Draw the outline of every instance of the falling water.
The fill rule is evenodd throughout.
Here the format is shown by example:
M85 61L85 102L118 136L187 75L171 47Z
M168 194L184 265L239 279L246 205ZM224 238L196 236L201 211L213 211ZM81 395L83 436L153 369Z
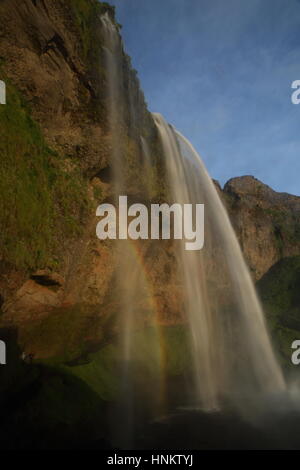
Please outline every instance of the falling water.
M236 400L250 394L255 396L279 392L285 388L283 377L275 358L267 331L262 310L256 294L255 289L228 216L215 187L200 157L187 139L167 124L160 114L153 115L162 142L172 200L181 204L205 203L205 245L202 251L185 251L182 242L178 253L186 295L185 304L190 329L193 352L196 387L196 399L201 407L208 410L219 408L223 397Z
M141 144L143 153L143 157L145 169L146 172L149 167L151 167L152 162L150 150L148 144L146 140L142 135L141 137Z
M217 410L228 404L242 409L249 405L250 399L278 393L285 389L284 379L273 352L262 311L251 278L229 219L214 184L209 176L201 159L190 143L177 131L166 123L162 116L154 113L153 117L161 141L167 181L170 191L168 203L191 204L205 204L205 245L201 251L185 251L184 241L176 240L178 277L182 283L184 299L183 307L189 330L190 345L193 361L193 393L188 394L190 404L204 410ZM114 439L122 447L132 447L132 439L137 419L135 410L137 399L135 363L140 359L136 341L136 332L143 327L145 317L155 318L149 287L141 261L145 253L145 245L121 239L116 244L116 250L119 261L116 284L120 310L120 342L122 365L120 376L120 394L122 398L121 406L118 410L120 435ZM104 42L103 52L107 73L107 99L114 195L116 206L120 194L128 194L124 177L124 167L122 146L124 125L124 99L122 58L123 48L118 32L107 14L102 19ZM152 417L158 412L156 397L163 388L164 374L159 327L152 324L154 332L149 349L156 371L145 387L148 399L152 402ZM146 139L141 136L139 144L142 150L144 172L148 171L152 164L152 156ZM149 198L150 191L146 184L144 196Z
M128 240L118 240L115 247L118 263L116 275L116 291L121 309L118 313L119 341L121 367L118 371L120 383L119 388L119 399L116 410L118 425L113 431L113 439L116 444L124 448L132 448L138 422L138 410L140 389L136 386L140 358L137 343L137 333L144 325L143 311L144 316L154 316L147 282L141 263L143 247L135 246ZM126 171L126 164L124 160L124 122L125 92L123 88L123 77L124 71L122 65L123 45L116 28L107 13L101 17L104 35L104 44L103 51L107 74L107 101L109 129L111 140L111 162L113 177L113 190L115 207L119 206L119 196L128 194L124 175ZM154 329L152 358L155 370L155 378L151 383L159 388L160 365L160 355L157 334ZM145 141L141 138L139 143L145 158L145 165L149 167L150 163L150 153ZM130 114L133 113L132 98L127 96ZM127 231L126 221L118 220L118 224L122 227L123 231ZM153 396L150 406L155 406L157 399ZM145 188L146 198L149 190Z
M121 128L123 120L123 105L122 84L123 78L121 57L122 59L122 44L116 28L110 19L108 12L100 18L103 26L104 40L104 44L103 48L105 67L107 71L107 101L108 121L111 138L111 152L112 168L114 175L115 193L122 191L121 184L120 168L121 142Z

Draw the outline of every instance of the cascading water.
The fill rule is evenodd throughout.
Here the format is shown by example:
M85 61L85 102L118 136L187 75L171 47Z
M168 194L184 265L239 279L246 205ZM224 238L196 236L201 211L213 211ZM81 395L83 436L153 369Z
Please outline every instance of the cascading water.
M185 304L191 335L196 383L196 401L205 409L219 408L222 397L230 397L235 400L247 393L253 395L276 393L283 390L285 386L282 374L274 355L267 332L262 311L248 270L245 263L237 240L225 209L214 185L200 157L190 143L178 132L169 126L160 114L153 114L163 146L169 183L173 200L181 204L190 203L204 203L206 216L205 245L203 251L185 251L182 242L178 253L186 295Z
M131 241L123 239L116 241L115 247L118 266L116 276L116 291L122 310L118 312L119 338L119 343L121 368L117 372L119 376L119 401L115 410L119 424L113 431L113 439L116 444L128 448L132 447L136 428L138 424L136 407L138 403L138 392L136 382L138 355L136 341L136 333L144 322L140 314L142 310L148 314L153 310L149 298L148 286L140 260L142 255L138 247L134 247ZM101 18L103 27L105 45L103 49L108 81L107 92L108 121L111 140L111 163L113 178L113 197L115 205L118 205L119 196L128 193L125 179L126 167L125 160L121 158L124 153L124 110L126 99L128 103L130 122L134 121L131 95L126 97L123 87L123 73L122 62L123 46L116 28L107 13ZM155 374L156 386L160 374L159 365L160 361L157 335L154 331L153 344L153 353L156 372ZM147 152L145 156L147 160L146 165L150 165L150 157L146 142L141 140L139 145ZM127 231L126 221L118 220L119 226L123 232ZM156 399L151 400L151 404L156 403ZM148 192L146 187L145 192L147 198ZM128 94L132 91L129 87Z
M285 388L283 376L275 358L267 331L262 311L249 273L244 261L238 242L217 191L201 159L190 143L157 113L153 117L162 146L166 177L169 189L169 204L205 204L205 247L199 251L185 251L184 241L176 240L177 276L183 287L183 308L189 332L189 346L193 361L192 374L193 378L184 404L204 410L216 410L228 405L243 410L252 399L259 401L261 397L282 392ZM162 345L162 335L151 297L151 286L142 266L146 251L145 245L126 240L116 241L116 256L119 260L117 272L116 287L120 308L119 317L121 369L120 374L120 405L117 411L119 418L119 435L114 437L116 443L122 447L132 447L139 419L136 409L138 400L148 401L148 418L154 418L162 412L162 400L158 397L166 393L164 385L165 375ZM124 96L122 59L123 49L119 35L109 16L105 15L102 19L105 46L103 51L107 74L107 98L109 131L111 140L111 162L114 198L116 205L120 195L128 194L124 174L124 150L122 146L124 139ZM149 376L146 382L138 381L139 360L146 342L149 356ZM143 157L142 169L147 173L152 165L151 150L145 138L141 135L138 139ZM151 326L151 339L146 335L139 341L137 332L143 329L146 325ZM150 199L150 185L148 180L145 185L143 197ZM134 112L131 97L126 96L130 112Z

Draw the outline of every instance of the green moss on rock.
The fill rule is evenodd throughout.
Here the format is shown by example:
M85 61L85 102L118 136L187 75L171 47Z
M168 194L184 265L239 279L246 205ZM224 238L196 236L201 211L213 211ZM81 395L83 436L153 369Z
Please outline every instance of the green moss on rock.
M137 388L142 384L141 388L147 390L147 384L156 383L157 389L172 377L181 377L191 370L192 362L189 346L187 329L183 326L174 326L170 327L149 327L134 333L132 338L131 363L130 369L133 373L133 382ZM111 343L104 346L97 353L89 354L88 363L71 366L63 366L63 369L79 378L91 388L102 399L106 401L116 400L122 391L122 373L124 373L123 351L120 345L120 338L116 337Z
M280 261L269 270L257 284L258 290L263 303L269 325L274 342L283 364L288 367L292 366L291 359L292 350L291 345L293 341L300 338L300 292L299 288L300 282L300 255L295 257L285 258Z
M0 223L2 228L0 233L1 253L2 259L17 268L34 269L41 266L55 266L55 255L62 240L78 235L88 208L87 184L77 168L67 169L67 160L59 156L47 146L38 126L31 117L30 110L16 89L9 80L6 80L8 93L7 105L0 107L0 153L1 157L0 180Z

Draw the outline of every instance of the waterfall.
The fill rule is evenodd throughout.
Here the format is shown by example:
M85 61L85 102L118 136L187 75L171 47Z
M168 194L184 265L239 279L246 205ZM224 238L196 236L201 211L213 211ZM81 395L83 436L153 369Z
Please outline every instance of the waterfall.
M114 182L119 184L121 182L119 163L121 152L121 130L123 119L123 102L124 102L122 90L123 75L121 57L122 59L122 43L115 26L111 21L108 12L100 18L103 28L104 40L104 44L103 48L105 68L107 72L107 109L109 130L111 134L111 150L112 170L114 174ZM120 187L115 190L121 191Z
M205 204L205 238L204 249L197 251L185 251L185 240L174 240L178 284L182 286L182 309L188 331L188 341L192 359L192 377L184 381L184 386L189 383L184 405L192 406L205 411L218 410L228 406L242 411L249 406L249 402L281 393L285 388L285 383L273 351L262 310L238 242L225 209L217 191L200 157L187 139L165 121L161 115L153 113L153 119L162 148L169 204ZM120 356L119 385L120 402L116 412L118 425L113 441L122 448L132 448L139 421L139 402L143 402L149 420L164 412L163 405L168 400L164 359L163 333L155 309L151 281L155 278L145 272L147 244L139 241L119 240L114 243L118 262L115 290L119 305L118 322ZM108 132L110 137L114 200L116 205L120 195L129 194L127 190L124 142L124 111L126 98L130 109L129 120L133 111L130 87L124 91L122 61L123 47L116 27L107 14L101 18L104 38L103 56L107 73L107 90ZM138 146L142 156L141 171L149 175L154 161L149 144L144 136L139 136ZM140 380L141 357L147 350L149 357L144 363L146 379ZM150 179L146 179L143 197L150 204ZM148 328L150 332L138 335Z
M144 319L141 312L148 316L154 316L150 296L148 283L141 262L143 255L143 246L134 246L130 240L117 240L115 245L117 264L115 289L121 309L117 313L118 320L119 340L120 368L117 372L119 376L119 400L113 413L117 416L118 427L114 426L112 433L114 442L124 448L132 448L138 424L140 388L137 384L137 380L139 364L139 339L136 334L144 325ZM124 110L126 99L129 105L130 119L133 120L132 96L126 96L123 86L124 71L122 65L123 46L119 34L107 13L101 17L103 27L104 41L103 49L105 66L107 73L107 102L109 133L111 140L111 165L113 177L113 198L116 206L119 196L127 193L126 180L126 163L124 157L124 142L126 138L124 134L124 123L125 115ZM151 387L160 387L160 355L157 329L154 328L151 350L155 371ZM146 165L150 165L150 156L146 141L141 138L138 143L147 161ZM154 395L150 398L149 408L157 408L157 399ZM127 226L119 220L123 227L123 231L127 231ZM147 188L145 188L145 198L149 193ZM131 93L130 88L127 93Z
M254 397L263 394L270 394L282 391L285 387L283 377L274 355L265 323L264 316L238 242L225 209L214 185L201 159L189 141L167 123L160 114L153 115L162 142L172 200L181 204L188 203L203 203L205 207L205 246L201 252L194 251L186 252L181 242L178 253L186 295L185 305L191 336L191 342L193 351L196 392L196 400L203 409L209 410L219 408L223 397L232 400L245 399L245 395Z

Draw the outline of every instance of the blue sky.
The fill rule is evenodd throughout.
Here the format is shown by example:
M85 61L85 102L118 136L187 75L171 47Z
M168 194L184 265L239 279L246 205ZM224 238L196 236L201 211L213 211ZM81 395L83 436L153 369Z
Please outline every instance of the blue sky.
M122 33L126 50L132 58L133 66L137 69L150 111L161 113L191 141L202 157L212 177L224 184L231 177L249 174L253 175L276 190L300 195L300 105L291 104L291 83L295 80L300 80L300 0L111 0L110 3L117 6L117 19L123 26Z

